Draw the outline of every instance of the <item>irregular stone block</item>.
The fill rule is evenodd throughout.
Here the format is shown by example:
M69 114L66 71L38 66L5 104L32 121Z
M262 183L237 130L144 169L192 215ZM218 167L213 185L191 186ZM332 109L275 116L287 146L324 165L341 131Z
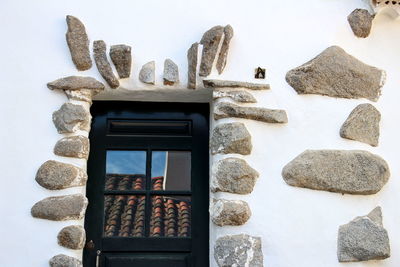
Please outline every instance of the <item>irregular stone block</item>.
M65 227L59 232L59 233L57 237L58 241L58 244L64 247L72 249L83 249L86 238L86 234L84 229L82 226L78 225L73 225Z
M59 140L56 144L54 148L54 153L57 155L67 157L71 157L82 158L87 159L89 154L89 140L87 137L81 136L72 136L70 137L66 137Z
M164 85L173 85L179 82L179 75L178 66L170 59L166 59L164 62L164 71L163 75Z
M205 32L200 42L203 46L202 54L199 72L199 76L205 77L209 75L212 69L213 63L217 55L219 45L225 29L221 26L216 26Z
M104 90L105 87L104 84L96 80L95 78L82 76L67 76L69 77L64 77L51 82L47 83L47 87L52 90L56 89L63 90L72 90L89 89L93 90L98 91Z
M139 80L144 83L149 84L155 84L155 61L151 61L142 66L142 67L139 74Z
M219 191L240 194L248 194L252 192L259 174L258 172L249 166L245 160L231 157L219 161L213 165L212 172L212 176L213 178L211 188L214 193Z
M53 113L52 118L54 124L57 129L58 133L73 133L79 130L90 131L90 124L91 116L89 112L81 105L77 105L70 103L66 103L61 106L61 108Z
M117 71L120 78L127 78L130 76L131 70L132 59L131 52L131 47L127 45L122 44L120 45L115 45L111 46L109 54L112 61L115 66Z
M196 43L192 44L188 51L187 50L188 68L188 88L191 89L196 89L196 77L197 71L198 53L198 49L199 45L196 41Z
M50 265L50 267L81 267L83 266L81 262L77 259L63 254L59 254L50 259L49 263Z
M389 178L390 174L389 168L385 160L378 156L366 151L356 150L306 150L285 166L282 172L283 177L286 183L292 186L301 187L317 190L321 190L333 192L363 195L376 194L386 184Z
M229 50L229 45L232 38L234 34L233 29L231 26L232 25L228 25L224 27L224 39L221 47L216 66L217 70L220 75L223 71L226 65L228 52Z
M42 200L38 202L32 207L31 212L32 216L38 218L56 221L73 220L78 220L83 218L85 213L88 202L85 196L81 194L75 194L71 195L59 196L53 197L49 197Z
M252 149L251 137L248 131L243 123L236 122L232 123L227 123L218 125L214 128L210 142L211 152L213 154L221 153L225 154L234 153L245 155L250 154Z
M380 133L379 124L381 117L380 113L373 105L369 104L360 104L352 111L342 126L340 130L340 136L347 139L354 140L366 143L372 146L377 146L379 141L379 137Z
M104 78L111 88L115 88L119 87L119 82L113 72L110 64L107 59L106 52L106 45L104 41L102 40L98 40L93 42L93 49L95 62L98 70L102 77Z
M90 57L89 46L89 41L88 37L86 33L85 27L81 21L77 18L70 15L66 15L66 21L68 26L68 30L66 34L66 38L69 49L71 54L72 60L78 70L82 71L90 69L92 65L92 61Z
M214 224L219 226L232 225L242 225L247 222L251 215L251 211L247 202L239 200L231 200L219 199L214 201L212 205L210 213L211 213L211 218Z
M377 101L381 93L381 88L385 82L386 73L382 70L376 68L365 64L347 53L341 48L337 46L333 46L328 48L312 60L288 72L286 76L286 81L295 89L298 94L316 94L342 98L366 98L373 101Z
M222 80L209 79L207 80L203 80L203 83L206 88L245 88L253 90L267 90L271 87L267 84L247 83L249 82L234 81Z
M68 188L76 186L82 186L86 184L87 179L87 175L84 170L73 165L60 162L52 160L49 160L42 164L37 173L35 178L38 184L47 189L51 190L55 190Z
M276 110L257 107L242 107L231 103L225 102L220 102L215 105L214 110L214 118L215 120L232 117L242 118L261 121L269 123L288 123L287 113L283 110Z
M252 94L244 90L213 90L213 99L228 97L232 99L237 102L246 103L256 103L257 101Z
M217 239L214 249L214 257L219 267L231 267L235 266L240 267L244 266L259 267L263 267L263 258L261 241L261 237L254 237L249 235L243 234L237 235L230 235L221 237Z
M339 262L353 262L373 260L381 260L390 257L390 247L388 233L383 227L382 222L382 215L381 208L377 207L372 212L365 216L357 217L349 223L339 227L338 240L338 249L337 253Z
M364 38L368 37L370 33L372 25L372 22L374 18L374 15L371 15L368 10L364 9L355 9L347 18L353 32L357 37Z

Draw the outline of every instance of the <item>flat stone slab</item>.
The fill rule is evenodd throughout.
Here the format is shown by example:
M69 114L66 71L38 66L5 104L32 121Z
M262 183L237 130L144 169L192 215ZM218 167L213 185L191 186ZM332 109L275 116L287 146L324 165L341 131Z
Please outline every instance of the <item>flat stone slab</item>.
M340 136L347 139L354 140L366 143L372 146L378 146L379 141L380 131L379 124L381 119L381 115L379 111L371 104L360 104L352 111L342 126L340 130Z
M87 89L99 91L104 90L105 88L104 84L98 81L94 78L93 77L81 76L68 76L53 81L48 83L47 82L47 87L52 90L58 89L61 90L74 90Z
M143 65L139 73L139 80L144 83L149 84L155 84L155 61L151 61Z
M32 207L31 212L32 216L38 218L56 221L74 220L78 220L83 218L85 213L88 201L84 195L80 194L75 194L71 195L59 196L53 197L49 197L42 200L38 202Z
M93 42L93 50L95 62L98 70L101 75L106 81L111 88L115 88L119 87L119 82L117 78L114 74L112 70L111 66L107 58L106 51L106 43L102 40L97 40Z
M214 224L219 226L232 225L236 226L245 224L251 216L251 211L249 206L246 201L236 200L216 199L213 203L210 210L211 218Z
M89 112L81 105L77 105L70 103L66 103L61 106L61 108L53 113L52 118L54 124L57 129L58 133L73 133L79 130L90 131L90 124L91 116Z
M364 9L355 9L352 13L348 15L347 19L355 36L362 38L365 38L369 36L371 30L372 24L372 22L375 16L370 14L368 10Z
M271 85L267 84L252 83L246 82L236 81L222 80L210 79L206 79L204 80L203 81L204 87L209 88L244 88L252 90L269 90Z
M257 101L254 96L250 93L244 90L213 90L213 97L214 101L216 99L228 97L237 102L244 103L256 103Z
M127 78L130 76L131 70L132 58L131 51L131 47L127 45L121 44L119 45L115 45L111 46L109 54L112 61L116 68L118 74L121 79L123 78Z
M191 45L187 52L188 68L188 89L196 89L196 85L198 57L198 51L199 43L196 42Z
M220 75L223 71L226 65L228 52L229 50L229 46L230 42L233 37L234 33L233 29L231 25L226 25L228 26L225 26L223 31L224 33L224 37L220 51L216 65L217 70Z
M77 250L78 249L83 249L85 243L86 237L85 229L82 226L78 225L72 225L70 226L64 227L59 233L57 237L58 243L60 245L64 247Z
M215 26L205 32L200 42L203 46L200 67L199 72L199 76L205 77L211 74L213 64L216 58L218 52L218 48L222 37L224 33L224 27L220 26Z
M385 160L378 156L366 151L356 150L306 150L285 166L282 172L283 177L286 183L292 186L341 193L364 195L374 194L380 191L387 182L390 175L389 167Z
M214 257L219 267L232 267L234 266L239 267L243 267L247 266L252 267L263 267L263 256L262 251L261 238L252 236L245 234L240 234L238 235L229 235L218 238L215 245L214 250Z
M50 265L50 267L81 267L83 266L80 260L77 259L63 254L59 254L50 259L49 263Z
M71 54L72 60L78 70L82 71L90 69L92 65L92 61L90 56L89 47L89 40L85 28L84 24L77 18L70 15L66 15L66 21L68 26L68 30L66 34L66 38L69 49Z
M210 142L211 152L213 154L221 153L224 154L235 153L245 155L249 155L252 149L251 136L243 123L235 122L233 123L227 123L218 125L214 128Z
M288 72L286 76L286 81L295 89L298 94L316 94L341 98L352 98L350 99L365 98L374 101L378 100L381 93L381 87L385 84L386 73L382 70L376 68L365 64L354 57L348 54L341 48L337 46L333 46L328 48L316 57L308 62Z
M89 140L87 137L83 136L72 136L70 137L66 137L59 140L56 144L54 148L54 152L55 154L60 156L69 157L82 158L87 159L89 154Z
M37 173L35 178L38 184L47 189L52 190L56 190L68 188L76 186L81 186L85 185L88 177L84 170L73 165L52 160L49 160L42 164Z
M164 70L163 75L164 85L173 85L179 82L179 73L178 66L170 59L166 59L164 62Z
M373 260L381 260L390 257L390 247L388 234L382 223L382 212L380 207L378 207L365 216L357 217L349 223L339 227L338 240L338 249L337 253L339 262L355 262Z
M213 192L226 192L238 194L248 194L252 192L255 185L256 181L259 176L259 173L248 165L246 161L242 159L230 157L230 158L223 159L214 164L212 168L212 178L211 188Z
M214 110L214 118L215 120L232 117L248 119L260 121L270 123L288 123L287 113L283 110L279 110L269 109L257 107L244 107L234 104L226 102L220 102L215 105Z

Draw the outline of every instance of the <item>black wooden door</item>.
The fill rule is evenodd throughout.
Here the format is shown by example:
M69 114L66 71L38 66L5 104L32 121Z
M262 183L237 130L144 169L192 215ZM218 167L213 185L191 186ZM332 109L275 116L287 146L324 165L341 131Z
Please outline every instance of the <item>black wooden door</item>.
M209 256L209 219L208 212L209 190L209 159L208 152L209 124L208 120L209 108L207 104L118 102L94 102L91 108L93 119L90 135L90 154L88 162L88 172L87 195L89 202L85 219L85 226L87 237L83 260L85 267L150 267L154 266L173 267L207 267Z

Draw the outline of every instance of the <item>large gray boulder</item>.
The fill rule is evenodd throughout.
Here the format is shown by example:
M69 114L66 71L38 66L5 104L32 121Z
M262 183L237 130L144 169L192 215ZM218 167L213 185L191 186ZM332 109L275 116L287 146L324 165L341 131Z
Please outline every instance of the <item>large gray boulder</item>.
M333 192L363 195L376 194L386 184L389 178L390 174L389 168L385 160L378 156L366 151L354 150L306 150L285 166L282 172L283 177L286 183L292 186L301 187L317 190L321 190Z
M340 130L340 136L347 139L354 140L366 143L372 146L377 146L379 141L380 130L379 125L381 118L381 114L373 105L369 104L360 104L352 111L342 126Z
M381 93L381 88L384 84L386 75L384 71L365 64L354 57L348 54L341 48L337 46L333 46L328 48L316 57L308 62L288 72L286 76L286 81L295 89L298 94L319 94L333 97L348 98L365 98L373 101L377 101Z
M377 207L366 216L357 217L349 223L339 227L338 238L338 249L337 254L339 262L353 262L373 260L381 260L390 257L390 247L388 234L382 223L382 215L381 208Z
M106 51L106 43L102 40L97 40L93 42L93 49L94 57L97 68L99 72L109 85L111 88L115 88L119 87L119 82L117 78L114 74L112 70L111 66L107 58Z
M86 237L85 229L82 226L78 225L72 225L70 226L64 227L59 233L57 237L58 243L60 245L67 248L74 249L81 249L83 248L85 243Z
M236 200L216 199L211 206L210 213L213 223L219 226L231 225L235 225L235 226L244 224L248 221L251 216L251 211L249 206L246 201Z
M73 165L52 160L50 160L43 163L37 172L36 177L36 182L43 187L50 190L56 190L68 188L76 186L82 186L86 184L87 179L87 175L84 170Z
M243 123L236 122L232 123L227 123L218 125L214 128L210 142L211 152L213 154L221 153L225 154L234 153L245 155L250 154L252 149L251 137L248 131Z
M49 197L42 200L38 202L32 207L31 212L32 216L38 218L56 221L73 220L78 220L83 218L85 213L88 202L87 198L81 194L75 194L71 195L59 196L53 197Z
M214 164L212 168L212 179L211 188L213 192L220 192L218 191L240 194L248 194L252 192L255 185L256 181L259 176L259 173L248 165L246 161L242 159L230 157L230 158L223 159Z
M89 151L90 143L88 138L84 136L72 136L70 137L65 137L59 140L56 144L54 148L54 153L59 156L69 157L73 157L87 159L89 155Z
M234 267L232 266L241 267L263 267L263 258L261 241L261 237L255 237L245 234L241 234L237 235L230 235L221 237L217 239L214 249L214 257L219 267Z
M59 254L50 259L49 263L50 267L81 267L83 266L80 260L77 259L63 254Z
M89 131L90 127L90 123L91 117L90 113L81 105L77 105L70 103L66 103L61 106L61 108L53 113L52 118L54 124L57 129L58 133L73 133L79 130Z
M220 26L215 26L210 29L206 32L204 34L200 42L203 46L202 54L199 72L199 76L205 77L209 75L211 72L213 64L217 55L219 45L222 37L224 33L224 27Z
M66 38L69 49L71 54L72 60L78 70L82 71L90 69L92 65L92 61L90 57L89 46L89 41L88 37L86 33L85 27L81 21L77 18L70 15L66 15L66 21L68 26L68 30L66 34Z
M368 37L370 33L372 25L372 22L375 16L370 14L368 10L364 9L356 9L350 14L349 14L347 18L351 28L353 32L357 37L364 38Z

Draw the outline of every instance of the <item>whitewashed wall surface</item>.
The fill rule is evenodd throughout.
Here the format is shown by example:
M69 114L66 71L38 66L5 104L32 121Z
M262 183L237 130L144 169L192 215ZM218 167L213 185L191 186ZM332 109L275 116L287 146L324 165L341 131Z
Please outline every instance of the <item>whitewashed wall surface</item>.
M265 267L335 267L345 265L337 260L337 239L339 226L347 223L357 216L365 215L379 205L382 209L384 226L390 237L391 257L385 260L345 264L354 267L400 267L400 166L399 162L400 140L400 100L400 22L395 12L383 9L375 16L369 38L356 38L346 18L355 8L368 8L365 0L289 0L283 1L261 0L240 1L230 0L171 0L57 1L1 0L0 5L1 99L0 110L1 139L0 234L0 267L47 266L50 258L61 253L80 258L81 251L74 252L57 244L57 233L72 222L56 222L34 218L30 214L31 206L41 199L51 196L85 192L84 186L50 192L35 182L35 174L42 163L50 159L63 160L53 154L53 146L60 138L52 122L52 113L67 101L64 93L48 90L46 83L62 77L72 75L92 76L104 83L95 66L83 73L75 69L65 38L66 26L65 15L74 15L83 21L92 45L92 40L105 40L108 46L114 44L131 45L133 62L131 78L121 80L120 88L115 90L108 88L96 97L101 100L180 101L210 101L210 92L206 90L179 99L180 92L170 97L164 92L187 91L187 51L191 44L199 41L204 32L216 25L231 25L235 33L230 45L226 68L220 76L214 69L209 78L255 82L254 69L259 66L266 69L266 79L261 82L270 84L271 90L251 92L259 103L242 105L286 110L288 117L288 124L274 124L244 119L222 119L217 122L243 122L252 136L253 149L250 155L237 157L245 159L260 175L251 194L239 195L218 192L214 196L219 198L245 200L249 205L253 216L242 226L211 226L210 239L210 266L217 266L213 256L215 240L220 236L242 233L261 237ZM307 149L365 150L381 156L389 164L391 175L388 182L378 193L370 195L354 195L333 193L289 186L282 177L282 169L288 162ZM284 80L287 72L313 58L325 49L335 44L365 63L387 71L387 79L378 102L363 99L347 99L313 95L300 95ZM339 134L340 127L354 108L361 103L372 103L381 113L379 146L374 147L363 143L341 138ZM162 84L163 63L168 57L178 65L180 72L180 84L171 87ZM152 60L156 61L156 86L145 85L139 81L138 74L142 65ZM69 158L68 162L85 168L85 160ZM213 162L225 156L214 156Z

